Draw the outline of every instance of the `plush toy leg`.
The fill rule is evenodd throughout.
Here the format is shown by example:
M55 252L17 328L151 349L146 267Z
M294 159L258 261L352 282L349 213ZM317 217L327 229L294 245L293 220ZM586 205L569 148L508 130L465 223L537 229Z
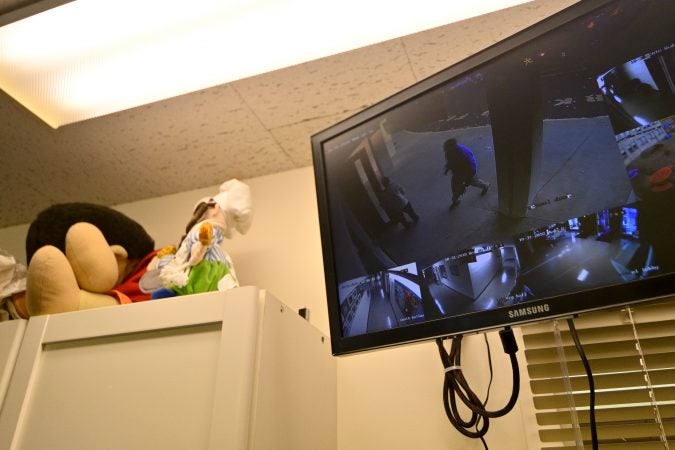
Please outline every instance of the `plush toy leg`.
M65 243L66 255L78 284L84 290L96 293L104 293L110 291L117 283L119 274L117 261L114 254L102 233L97 227L88 223L77 223L68 230Z
M33 256L29 265L27 277L26 306L30 316L78 310L80 290L69 262L64 254L54 246L44 246L37 250Z
M26 308L30 316L73 311L90 308L117 305L117 300L111 296L83 291L79 287L71 266L65 255L58 248L51 246L46 246L39 249L33 256L28 268L26 298Z
M109 295L89 292L85 291L80 291L80 297L79 308L80 310L87 309L98 308L108 306L115 306L120 304L116 298Z

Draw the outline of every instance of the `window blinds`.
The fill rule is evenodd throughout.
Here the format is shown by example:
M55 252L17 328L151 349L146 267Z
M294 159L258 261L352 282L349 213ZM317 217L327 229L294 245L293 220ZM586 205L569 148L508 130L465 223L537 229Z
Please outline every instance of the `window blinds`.
M619 450L675 449L675 297L634 306L584 314L573 320L594 376L596 392L596 420L600 449ZM565 449L590 448L591 441L588 381L565 320L561 319L523 326L522 331L527 364L542 449Z

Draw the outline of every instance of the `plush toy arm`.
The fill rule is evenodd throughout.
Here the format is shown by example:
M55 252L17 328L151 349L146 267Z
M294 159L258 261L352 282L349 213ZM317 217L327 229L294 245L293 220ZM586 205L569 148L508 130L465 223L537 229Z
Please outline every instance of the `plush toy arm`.
M209 247L212 243L214 233L212 224L208 222L202 222L199 227L198 236L198 241L193 244L190 253L190 258L188 261L188 265L192 267L199 263L204 257Z
M189 268L188 262L189 252L185 242L183 242L171 260L161 268L159 277L164 287L170 288L173 286L183 287L187 284Z
M121 246L116 244L109 246L115 258L117 264L118 270L118 282L125 276L129 260L128 252Z
M190 257L187 264L191 267L199 263L203 258L207 251L207 247L199 242L196 243L191 247Z
M110 246L111 249L117 260L118 259L128 259L128 254L126 250L121 246L116 244Z

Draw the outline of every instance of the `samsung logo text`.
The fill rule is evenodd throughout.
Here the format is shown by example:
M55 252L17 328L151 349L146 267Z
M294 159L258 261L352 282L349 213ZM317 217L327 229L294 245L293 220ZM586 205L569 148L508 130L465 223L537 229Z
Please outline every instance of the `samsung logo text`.
M508 311L508 315L511 319L530 316L536 315L549 312L550 308L548 304L543 304L541 305L533 306L515 309Z

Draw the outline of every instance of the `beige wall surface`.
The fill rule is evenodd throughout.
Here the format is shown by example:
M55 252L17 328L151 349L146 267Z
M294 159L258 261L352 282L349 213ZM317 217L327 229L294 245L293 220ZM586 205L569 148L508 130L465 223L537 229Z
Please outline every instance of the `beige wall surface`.
M438 449L477 450L484 448L480 440L465 437L452 427L445 414L442 392L444 372L435 342L427 342L340 358L338 366L338 450L378 450ZM540 448L528 442L529 435L524 418L529 422L529 393L521 396L514 409L502 418L491 419L485 439L490 450L522 450ZM480 398L485 399L489 380L489 371L485 341L481 334L465 337L462 347L462 369L472 389ZM488 409L492 411L502 408L507 402L511 392L511 370L508 358L502 351L498 333L487 333L491 349L494 378L490 390ZM471 418L466 409L461 407L465 421ZM521 382L521 390L528 389L525 382Z
M28 224L23 224L1 229L0 230L0 248L16 258L16 260L22 263L25 263L25 240L28 229Z

